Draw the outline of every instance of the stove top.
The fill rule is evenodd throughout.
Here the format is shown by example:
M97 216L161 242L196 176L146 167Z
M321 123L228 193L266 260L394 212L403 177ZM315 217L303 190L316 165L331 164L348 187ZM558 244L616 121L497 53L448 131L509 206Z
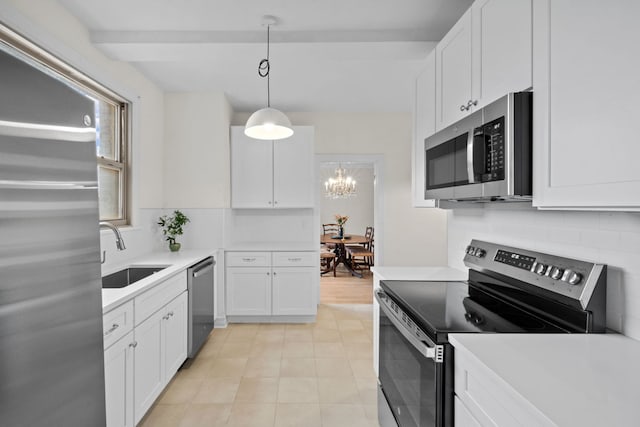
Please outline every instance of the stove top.
M447 334L452 333L557 333L568 332L568 330L539 316L489 294L467 282L421 281L381 281L381 288L437 343L447 342Z

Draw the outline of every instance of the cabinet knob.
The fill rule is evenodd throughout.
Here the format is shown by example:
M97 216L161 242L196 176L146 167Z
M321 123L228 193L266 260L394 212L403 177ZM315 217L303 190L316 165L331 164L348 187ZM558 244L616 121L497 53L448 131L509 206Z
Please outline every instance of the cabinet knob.
M270 205L273 203L270 201L268 201L268 204Z
M276 272L273 272L273 275L276 276Z
M270 272L265 273L268 275L270 275Z
M476 100L469 100L466 107L466 110L469 110L472 106L476 106L478 103L478 101Z
M115 323L114 323L110 329L108 331L104 332L104 336L106 336L110 334L116 330L119 326L119 324Z
M276 201L274 201L274 205L277 204L279 203Z
M461 105L460 107L460 111L467 111L468 109L468 107L464 105Z
M135 348L136 346L137 348L138 343L135 341L131 343L130 342L129 347Z

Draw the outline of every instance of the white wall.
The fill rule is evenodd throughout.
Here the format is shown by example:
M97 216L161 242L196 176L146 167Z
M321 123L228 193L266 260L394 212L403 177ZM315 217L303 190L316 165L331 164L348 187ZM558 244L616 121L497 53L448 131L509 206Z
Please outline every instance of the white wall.
M315 125L315 154L378 154L384 157L384 186L383 190L384 204L382 215L384 226L383 246L375 249L383 252L384 265L409 266L445 265L447 261L446 250L446 213L437 209L416 209L411 207L411 143L412 121L410 113L286 113L294 125ZM232 120L234 124L243 125L249 114L235 114Z
M165 122L164 203L166 207L177 206L184 208L224 208L230 206L230 174L229 131L231 108L223 92L201 92L197 93L166 93L165 98Z
M347 176L351 176L356 182L356 195L345 199L335 199L324 197L324 182L331 177L335 177L335 169L339 166L336 164L321 167L320 172L320 223L335 223L335 215L337 214L350 216L345 226L345 233L350 234L358 234L363 235L367 226L374 226L374 171L372 166L349 165L343 164Z
M448 256L450 266L464 268L462 261L464 250L472 238L481 239L517 247L601 263L608 264L607 287L607 326L628 336L640 340L640 213L549 211L539 211L532 209L507 209L493 206L482 209L461 209L448 212L449 243Z

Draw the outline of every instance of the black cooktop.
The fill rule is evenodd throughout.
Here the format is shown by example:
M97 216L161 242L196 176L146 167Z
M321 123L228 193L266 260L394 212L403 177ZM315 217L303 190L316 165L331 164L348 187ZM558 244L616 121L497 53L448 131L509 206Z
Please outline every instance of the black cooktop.
M381 288L437 343L447 342L447 333L489 333L493 332L508 333L550 333L568 332L560 327L504 300L490 294L467 282L427 281L381 281Z

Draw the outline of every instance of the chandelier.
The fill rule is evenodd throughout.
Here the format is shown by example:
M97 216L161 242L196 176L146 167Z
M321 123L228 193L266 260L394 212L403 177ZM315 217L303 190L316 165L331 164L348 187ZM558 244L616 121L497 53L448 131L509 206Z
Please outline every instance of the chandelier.
M340 166L335 170L336 176L325 181L325 196L333 199L344 198L348 198L356 195L356 181L350 176L346 176L345 169Z

